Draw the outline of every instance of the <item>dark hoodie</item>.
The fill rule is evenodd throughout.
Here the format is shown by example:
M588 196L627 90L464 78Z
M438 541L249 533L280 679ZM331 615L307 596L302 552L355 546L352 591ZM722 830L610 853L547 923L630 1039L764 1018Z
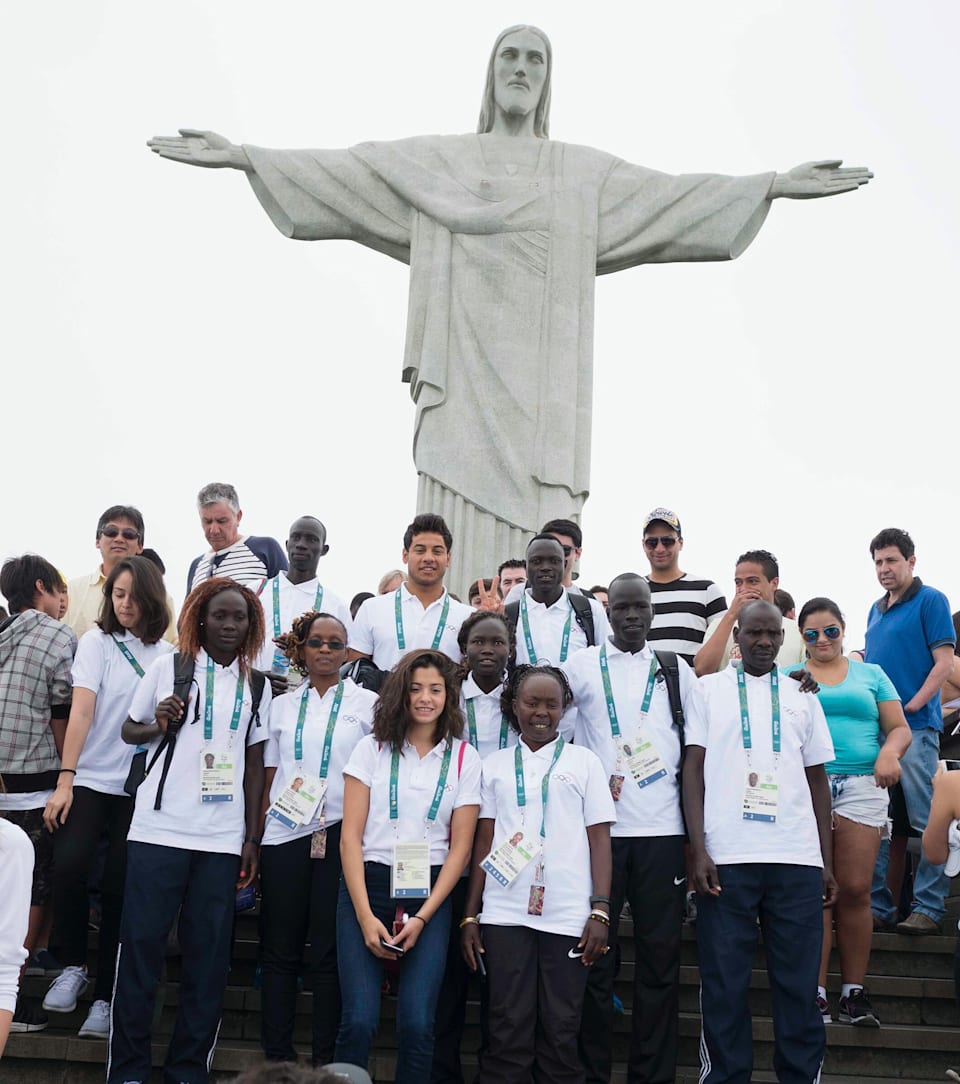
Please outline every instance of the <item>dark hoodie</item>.
M7 619L0 627L0 772L9 793L23 793L55 787L60 762L50 724L51 718L67 718L72 693L71 668L77 645L76 636L69 627L37 610L28 609Z

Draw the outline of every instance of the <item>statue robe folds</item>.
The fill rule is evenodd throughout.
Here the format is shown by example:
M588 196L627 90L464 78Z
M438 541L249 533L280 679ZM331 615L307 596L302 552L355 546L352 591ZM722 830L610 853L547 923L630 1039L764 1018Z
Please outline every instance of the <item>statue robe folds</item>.
M490 562L521 554L527 537L549 518L578 516L588 492L592 404L592 349L595 276L646 263L734 259L748 246L765 219L773 172L743 178L703 174L672 176L627 163L595 149L546 140L522 140L537 147L536 165L505 169L488 166L485 154L492 142L518 144L511 137L460 135L366 143L347 150L280 151L244 146L254 171L247 176L262 205L282 234L299 240L350 239L411 265L403 380L409 382L417 413L412 453L421 482L417 510L443 513L454 533L456 562L470 575L489 574ZM463 547L476 551L480 564L470 563Z

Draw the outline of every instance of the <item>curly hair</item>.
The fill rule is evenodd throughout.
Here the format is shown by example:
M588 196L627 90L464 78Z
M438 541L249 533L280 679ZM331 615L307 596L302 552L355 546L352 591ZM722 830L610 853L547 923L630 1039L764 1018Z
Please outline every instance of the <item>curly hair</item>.
M229 590L237 591L243 598L246 604L249 622L247 635L236 653L241 674L248 675L265 638L265 626L262 606L257 597L250 589L235 581L217 576L202 582L190 593L185 601L180 615L178 631L179 649L181 653L196 656L203 645L204 637L201 628L210 603L217 595Z
M319 619L328 619L333 621L341 627L345 645L348 640L348 632L343 622L336 616L328 612L311 610L296 618L293 622L290 631L282 634L275 641L286 656L290 661L292 667L302 674L306 673L302 649L310 635L310 631L314 622Z
M516 644L515 628L503 614L491 611L478 610L466 618L463 622L458 633L458 645L464 657L462 664L462 669L464 677L469 672L466 657L467 646L472 629L481 621L485 619L492 619L502 623L505 629L508 646L507 668L511 666L515 658Z
M562 709L565 711L572 703L574 698L567 676L560 668L549 665L527 665L523 664L511 668L504 683L501 698L501 711L513 730L520 732L520 727L513 708L514 701L519 695L522 685L528 678L536 676L547 676L556 680L561 690Z
M459 707L460 677L458 668L449 657L442 652L428 649L419 649L407 653L387 676L374 709L373 736L379 741L400 752L411 722L409 702L414 670L435 667L443 678L446 695L444 707L436 723L434 738L435 745L452 737L461 738L465 721Z

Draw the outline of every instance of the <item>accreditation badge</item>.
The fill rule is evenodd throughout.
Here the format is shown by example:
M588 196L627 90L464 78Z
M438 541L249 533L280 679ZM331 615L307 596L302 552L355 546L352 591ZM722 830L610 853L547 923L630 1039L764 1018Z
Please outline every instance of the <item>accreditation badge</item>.
M609 787L612 798L614 802L618 802L621 797L625 776L619 772L614 772L609 778Z
M205 749L200 753L200 793L202 802L232 802L234 798L234 772L233 753L230 749L220 751Z
M776 823L778 800L778 785L775 772L758 772L748 768L745 775L742 815L743 820Z
M317 776L304 772L296 772L268 809L267 816L277 821L289 829L295 829L312 820L325 795L327 784Z
M395 843L391 870L391 897L400 899L407 898L426 898L430 891L430 846L428 841L407 843Z
M481 864L481 868L503 887L509 887L521 872L533 859L539 844L524 836L522 832L516 832L512 837L504 842L486 857Z
M641 789L667 776L667 769L653 742L638 734L624 741L621 748L623 760L631 777Z

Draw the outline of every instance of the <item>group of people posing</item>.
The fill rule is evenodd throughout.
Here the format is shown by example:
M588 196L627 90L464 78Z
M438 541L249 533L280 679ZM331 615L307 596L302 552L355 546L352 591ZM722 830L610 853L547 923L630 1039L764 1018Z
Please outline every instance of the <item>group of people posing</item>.
M480 1084L609 1081L620 914L629 903L635 946L628 1080L672 1082L677 1061L680 935L688 891L695 892L702 1017L701 1056L705 1084L749 1080L753 1056L748 994L758 933L762 933L771 985L778 1079L811 1082L819 1075L831 1007L825 981L835 926L841 973L839 1020L862 1027L880 1024L865 987L872 929L898 918L888 883L888 787L897 786L911 828L926 827L941 730L940 690L954 675L955 631L946 597L915 579L913 543L903 530L883 530L870 545L884 595L871 610L863 652L844 654L844 617L834 600L813 598L788 620L776 604L777 560L762 549L738 558L730 607L715 584L680 572L681 523L670 509L653 509L643 528L649 573L624 572L590 595L571 579L583 542L576 523L555 520L501 568L515 583L480 582L473 607L456 600L443 585L454 541L439 515L418 515L403 534L403 580L348 607L317 578L327 532L313 516L294 521L284 551L272 540L239 534L240 505L230 485L202 489L197 502L210 550L192 563L186 600L175 623L159 566L143 554L144 524L136 508L111 507L98 522L99 574L66 584L52 563L31 554L4 563L0 584L12 614L0 627L0 847L32 851L29 925L11 967L0 943L0 1021L21 1032L43 1026L37 1009L15 995L19 961L53 978L42 1008L71 1013L87 989L88 890L99 849L100 939L92 1003L80 1035L108 1037L107 1084L146 1084L151 1072L150 1026L169 933L176 927L183 958L176 1022L166 1055L165 1080L200 1084L208 1079L229 972L237 891L260 884L263 1047L267 1060L294 1061L295 999L303 970L313 993L312 1062L367 1065L377 1034L385 972L397 981L397 1084L463 1081L460 1053L470 973L483 977ZM915 874L913 905L897 929L919 935L938 928L948 881L943 866L923 860ZM11 822L30 838L7 842Z

